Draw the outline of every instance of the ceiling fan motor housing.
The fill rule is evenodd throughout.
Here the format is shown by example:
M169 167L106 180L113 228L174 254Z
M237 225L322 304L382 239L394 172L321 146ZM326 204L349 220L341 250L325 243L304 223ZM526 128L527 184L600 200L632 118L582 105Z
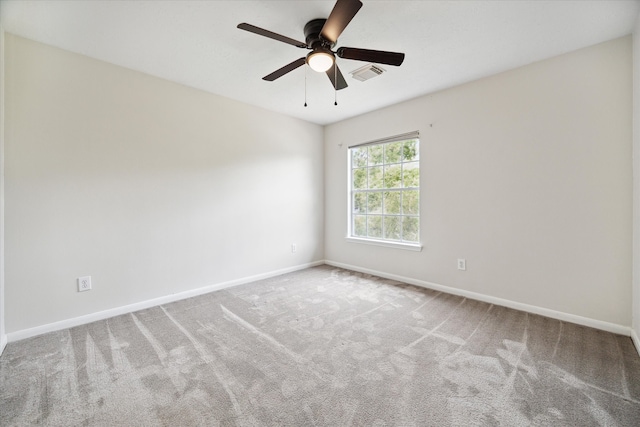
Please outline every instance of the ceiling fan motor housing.
M336 43L333 43L321 37L320 34L325 23L326 19L320 18L309 21L304 27L305 41L308 48L313 49L319 47L323 47L329 49L329 50L334 47Z

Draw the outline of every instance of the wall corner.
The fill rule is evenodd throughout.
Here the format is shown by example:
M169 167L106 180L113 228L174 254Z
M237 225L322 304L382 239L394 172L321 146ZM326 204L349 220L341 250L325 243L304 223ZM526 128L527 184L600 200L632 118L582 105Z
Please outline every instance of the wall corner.
M5 33L3 27L0 25L0 356L4 350L7 343L7 338L5 328L5 285L4 281L5 275L4 260L5 256L4 247L4 238L5 234L4 229L4 157L5 135L5 116L6 112L5 105Z
M632 207L633 211L632 260L632 322L631 327L632 331L631 335L639 355L640 353L640 341L638 337L640 333L640 116L640 13L636 19L632 35L632 56L633 90L632 95L633 99L632 103L632 142L633 194L633 203Z

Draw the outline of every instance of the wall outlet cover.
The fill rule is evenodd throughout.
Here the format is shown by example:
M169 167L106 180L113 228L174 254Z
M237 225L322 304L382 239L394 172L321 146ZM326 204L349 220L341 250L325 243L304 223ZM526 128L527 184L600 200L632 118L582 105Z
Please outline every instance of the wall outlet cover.
M91 276L84 276L78 278L78 292L80 292L87 291L92 289L91 280Z

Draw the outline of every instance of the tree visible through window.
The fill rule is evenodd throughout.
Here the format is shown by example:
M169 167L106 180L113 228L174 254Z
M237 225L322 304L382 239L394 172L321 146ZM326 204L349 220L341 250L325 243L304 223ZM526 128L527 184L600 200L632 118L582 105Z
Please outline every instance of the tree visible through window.
M397 242L418 243L420 239L419 228L420 220L420 198L419 183L420 179L419 152L419 140L414 138L388 142L376 143L352 147L349 150L351 178L350 189L350 237Z

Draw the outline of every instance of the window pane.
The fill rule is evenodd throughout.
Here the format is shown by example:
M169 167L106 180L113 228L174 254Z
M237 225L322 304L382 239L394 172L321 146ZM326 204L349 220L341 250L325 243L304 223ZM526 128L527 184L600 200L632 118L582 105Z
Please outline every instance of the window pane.
M401 192L397 191L389 191L384 193L384 214L401 214Z
M367 147L362 147L358 148L352 148L352 167L354 168L367 167Z
M368 213L382 213L382 192L371 192L367 193L368 199Z
M353 211L355 214L360 213L366 213L367 203L367 194L365 193L355 193L353 197Z
M367 232L368 237L381 238L382 236L382 216L378 215L372 215L367 217L368 219L368 234Z
M368 146L368 162L369 166L379 165L383 164L383 145Z
M386 144L384 146L385 153L384 160L385 163L398 163L401 161L402 155L403 142L396 142L392 143Z
M352 181L350 187L351 198L350 227L352 236L356 237L399 242L419 242L420 184L419 139L411 139L350 148L348 152L350 157Z
M408 161L415 161L419 159L419 149L418 140L404 141L403 156L403 161L407 162Z
M384 216L384 239L400 240L401 236L401 217L397 216Z
M353 231L352 229L353 235L358 236L366 237L367 234L366 229L366 225L367 217L364 215L355 215L354 218Z
M404 187L419 187L419 162L412 162L403 164L403 181Z
M402 238L404 241L417 242L419 241L419 217L403 217L402 226Z
M371 189L382 188L383 184L383 166L373 167L369 168L369 184L368 188Z
M385 166L384 169L384 188L396 188L401 187L402 183L402 169L400 163L395 165Z
M367 169L365 168L361 168L357 169L353 169L352 178L353 176L353 188L356 189L366 189L367 187Z
M419 190L411 190L409 191L403 191L402 202L402 213L405 215L415 215L419 214Z

